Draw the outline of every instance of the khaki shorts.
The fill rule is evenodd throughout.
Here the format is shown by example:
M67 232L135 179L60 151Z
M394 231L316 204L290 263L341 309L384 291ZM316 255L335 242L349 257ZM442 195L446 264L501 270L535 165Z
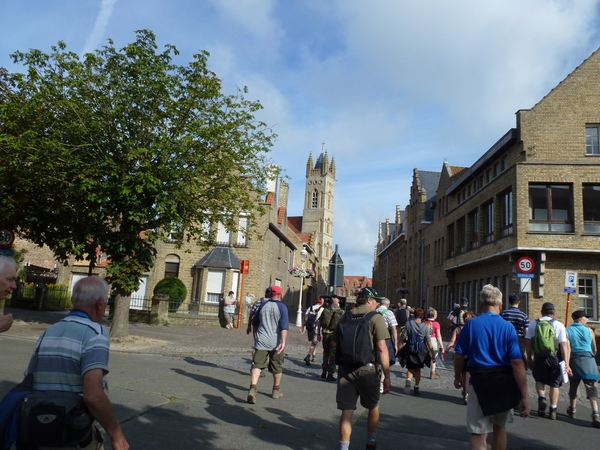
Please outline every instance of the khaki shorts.
M473 386L471 385L468 390L469 394L469 400L467 406L467 429L469 433L481 435L491 433L493 432L493 425L494 423L506 429L506 425L513 422L513 414L512 409L504 412L495 414L491 416L484 416L480 406Z
M363 407L367 409L372 409L378 406L380 397L380 378L378 368L373 364L369 364L352 371L343 366L339 366L338 371L338 382L336 396L337 408L341 410L355 410L358 398L360 397L360 402Z
M268 371L274 374L278 374L282 373L282 369L285 355L283 351L281 353L277 354L275 350L268 351L266 350L255 350L252 368L264 369L267 365L268 360Z

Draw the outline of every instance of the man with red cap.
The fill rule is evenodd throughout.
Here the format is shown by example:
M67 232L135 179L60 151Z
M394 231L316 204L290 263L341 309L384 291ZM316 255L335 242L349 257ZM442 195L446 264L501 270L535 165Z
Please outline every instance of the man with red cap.
M284 395L280 391L280 384L282 376L282 368L284 361L284 351L289 327L289 323L287 307L281 303L282 291L281 286L273 286L271 290L271 298L261 304L260 308L252 319L253 325L257 327L255 346L255 351L253 357L251 373L251 383L247 398L248 403L255 404L257 395L257 384L260 376L261 370L268 366L269 371L273 374L273 388L271 397L276 400Z

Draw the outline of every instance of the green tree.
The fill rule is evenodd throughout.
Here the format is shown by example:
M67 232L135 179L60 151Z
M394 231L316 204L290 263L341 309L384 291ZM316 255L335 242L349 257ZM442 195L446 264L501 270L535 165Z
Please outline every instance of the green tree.
M172 228L183 229L185 238L206 247L213 243L205 224L221 222L231 231L235 231L239 212L249 213L251 226L257 213L256 198L266 180L267 154L276 136L268 126L255 118L255 113L262 108L259 102L246 99L247 88L241 89L234 95L224 95L219 78L207 68L208 52L200 51L188 65L176 65L173 60L179 53L171 44L159 53L152 31L136 31L136 41L118 50L110 39L107 45L80 58L61 42L48 54L35 50L12 53L13 62L26 66L25 73L12 73L0 68L0 179L0 203L5 224L13 227L20 236L50 248L59 260L66 262L71 255L80 260L88 258L92 269L98 247L111 258L107 276L117 297L111 337L128 335L128 313L130 296L138 287L140 276L154 265L156 241L167 237Z
M159 281L156 285L153 292L154 295L161 294L169 295L169 312L177 312L177 311L187 295L187 289L183 281L176 277L167 277Z

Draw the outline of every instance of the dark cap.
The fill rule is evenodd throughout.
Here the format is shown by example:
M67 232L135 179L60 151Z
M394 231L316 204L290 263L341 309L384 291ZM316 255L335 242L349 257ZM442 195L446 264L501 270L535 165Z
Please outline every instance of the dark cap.
M542 311L548 311L548 312L556 310L553 304L549 302L545 302L542 306Z
M518 295L513 293L514 294L510 294L508 299L510 304L515 304L519 302L519 298Z
M469 301L467 297L462 297L461 299L461 303L466 304L464 303L469 303Z
M583 310L577 310L572 313L572 319L575 321L583 317L588 317Z
M357 298L372 298L377 300L381 300L385 298L384 296L379 296L377 292L373 288L369 287L365 287L365 288L359 290L357 294Z

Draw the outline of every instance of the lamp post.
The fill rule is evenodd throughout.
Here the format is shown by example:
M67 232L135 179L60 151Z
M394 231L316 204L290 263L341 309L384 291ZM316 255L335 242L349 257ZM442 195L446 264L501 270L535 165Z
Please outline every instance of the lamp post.
M296 322L296 326L301 328L303 322L302 318L303 314L302 307L302 300L303 292L304 276L301 276L301 286L299 296L299 301ZM305 267L305 263L308 253L304 246L303 247L300 253L302 265L301 266L303 270Z

